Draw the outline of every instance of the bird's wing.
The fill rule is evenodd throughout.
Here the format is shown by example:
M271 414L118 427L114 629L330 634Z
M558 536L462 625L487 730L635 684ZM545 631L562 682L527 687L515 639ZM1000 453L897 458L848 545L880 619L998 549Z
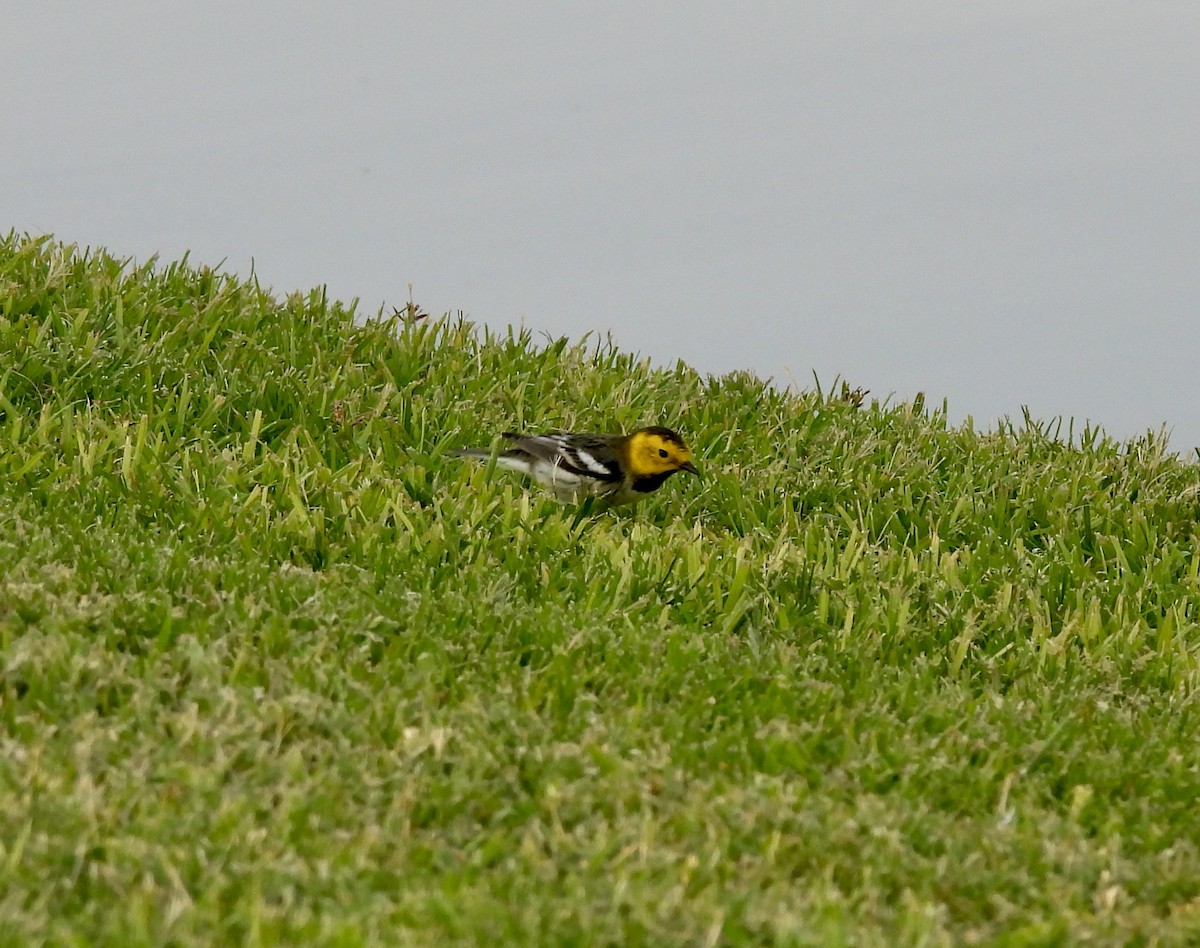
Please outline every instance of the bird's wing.
M504 435L514 445L514 449L535 458L548 461L570 473L607 482L618 482L624 478L620 463L613 453L610 441L601 436L557 434L539 435L525 435L507 431Z

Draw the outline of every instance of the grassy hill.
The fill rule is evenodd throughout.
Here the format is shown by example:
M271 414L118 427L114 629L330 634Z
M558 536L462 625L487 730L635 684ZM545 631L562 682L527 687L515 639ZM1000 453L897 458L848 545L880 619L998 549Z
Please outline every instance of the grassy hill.
M610 347L490 335L457 321L355 320L319 292L279 300L254 285L184 263L135 266L103 254L9 234L0 254L0 944L706 944L1195 943L1200 937L1200 758L1196 688L1200 678L1200 472L1151 438L1119 444L1091 430L1067 443L1033 421L982 436L918 405L862 406L836 393L784 394L745 374L705 379L684 365L658 370ZM449 456L506 428L619 428L648 422L676 426L695 448L703 480L676 478L638 509L580 514L511 477Z

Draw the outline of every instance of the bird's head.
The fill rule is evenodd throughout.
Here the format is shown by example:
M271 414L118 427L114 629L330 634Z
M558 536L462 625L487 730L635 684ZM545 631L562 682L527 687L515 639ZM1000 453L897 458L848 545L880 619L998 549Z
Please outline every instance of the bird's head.
M652 426L639 429L630 434L627 444L629 471L637 478L674 473L681 470L695 474L699 473L692 461L692 452L677 433L664 427Z

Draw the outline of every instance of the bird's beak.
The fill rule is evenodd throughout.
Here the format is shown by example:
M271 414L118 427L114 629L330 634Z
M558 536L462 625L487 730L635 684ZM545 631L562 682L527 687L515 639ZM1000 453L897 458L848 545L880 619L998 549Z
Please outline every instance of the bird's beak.
M692 462L688 461L681 465L680 469L699 476L700 472Z

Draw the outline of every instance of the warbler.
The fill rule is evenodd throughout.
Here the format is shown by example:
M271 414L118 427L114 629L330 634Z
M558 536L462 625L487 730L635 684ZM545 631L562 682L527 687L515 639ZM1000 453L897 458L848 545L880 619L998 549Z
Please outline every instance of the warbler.
M525 474L551 489L562 502L579 503L592 495L611 504L623 504L635 501L658 489L674 472L683 471L698 475L691 452L679 434L665 427L651 425L626 434L554 433L535 435L508 431L502 434L513 446L495 457L497 466ZM488 450L470 449L454 452L459 456L489 459L493 456Z

